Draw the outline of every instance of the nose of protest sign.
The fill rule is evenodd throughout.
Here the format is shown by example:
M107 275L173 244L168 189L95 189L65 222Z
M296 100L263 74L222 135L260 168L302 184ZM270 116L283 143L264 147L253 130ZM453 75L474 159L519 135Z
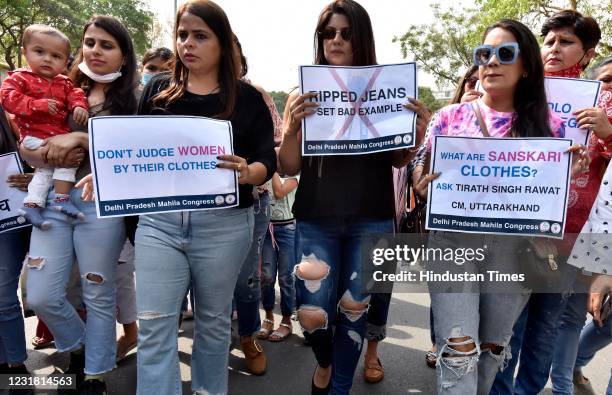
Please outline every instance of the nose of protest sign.
M364 154L406 148L415 146L415 135L416 115L404 107L409 98L417 98L416 63L410 63L360 67L306 66L300 66L300 85L301 93L312 92L317 96L311 100L319 104L315 113L304 118L302 124L302 155Z

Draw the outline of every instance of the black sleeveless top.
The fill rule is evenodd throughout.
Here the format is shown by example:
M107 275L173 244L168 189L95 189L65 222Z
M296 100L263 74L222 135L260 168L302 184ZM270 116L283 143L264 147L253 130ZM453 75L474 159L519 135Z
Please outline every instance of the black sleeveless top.
M302 157L300 179L293 208L296 219L305 220L326 217L360 217L376 219L392 219L394 215L394 197L392 165L392 152L388 151L381 153L358 155L320 156L310 156Z

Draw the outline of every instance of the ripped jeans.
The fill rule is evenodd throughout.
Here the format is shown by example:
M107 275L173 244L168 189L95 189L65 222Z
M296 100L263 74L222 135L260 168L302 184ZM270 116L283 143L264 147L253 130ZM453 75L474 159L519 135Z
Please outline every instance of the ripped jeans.
M465 282L453 283L441 287L430 282L431 304L434 315L435 338L438 351L437 374L438 394L450 395L489 394L497 372L503 370L511 357L510 341L513 327L526 304L530 294L529 290L519 285L514 292L495 293L492 289L480 293L483 289L466 288ZM484 261L478 263L471 261L459 266L452 262L438 261L429 262L427 268L436 272L455 271L473 274L484 273L488 270L498 270L504 273L519 273L516 250L521 241L521 237L502 237L490 235L470 235L459 233L431 232L428 248L484 248Z
M71 200L85 216L85 220L74 220L59 212L48 208L44 209L43 216L53 224L49 230L32 229L28 266L27 288L28 304L47 325L54 337L58 352L75 351L85 344L85 374L100 374L114 369L116 349L116 298L115 279L117 263L125 238L125 227L123 218L113 218L97 219L94 202L82 202L81 197L82 190L73 188L71 192ZM66 289L76 255L81 276L83 300L87 308L87 323L83 322L74 308L66 299ZM48 196L49 201L55 197L52 191Z
M177 395L182 393L178 346L178 320L182 301L191 283L197 306L194 312L195 329L191 361L191 385L194 392L215 395L226 394L228 386L228 362L230 339L232 295L241 266L247 254L253 231L253 208L228 208L208 211L176 212L141 216L136 236L136 256L135 260L137 284L136 294L139 323L137 369L137 394L152 394Z
M362 293L361 274L362 270L361 251L362 238L373 233L394 233L393 220L381 220L362 218L326 218L314 220L297 221L296 242L296 256L300 262L295 268L295 274L298 311L298 318L306 336L307 336L319 365L324 368L332 365L331 394L348 394L351 388L354 374L362 349L366 323L366 317L370 295Z

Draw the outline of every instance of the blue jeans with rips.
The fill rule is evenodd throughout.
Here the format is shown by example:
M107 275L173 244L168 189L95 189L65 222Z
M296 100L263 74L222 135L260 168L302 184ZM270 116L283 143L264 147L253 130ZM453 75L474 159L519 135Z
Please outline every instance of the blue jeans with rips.
M364 238L373 233L394 233L393 219L381 220L366 218L343 218L324 218L297 222L296 255L300 261L295 270L298 313L298 317L312 348L319 365L324 368L332 365L331 394L348 394L351 388L355 370L362 350L366 324L366 314L371 295L363 293L361 279L362 270L361 245Z
M183 299L188 287L192 284L197 307L194 312L195 329L191 364L192 389L196 392L219 395L227 393L232 295L241 266L247 254L253 231L253 209L232 208L206 211L178 212L141 216L136 236L136 250L137 306L139 322L137 371L137 393L143 395L155 394L182 394L178 352L178 317Z
M82 220L72 219L48 206L44 209L43 216L53 224L47 231L33 227L29 254L27 286L28 304L47 325L54 337L56 347L59 352L74 351L85 345L85 373L93 375L105 373L115 368L117 307L116 300L116 270L119 257L126 238L124 218L97 218L95 204L91 202L83 202L81 198L82 190L73 188L71 192L71 200L86 217ZM87 323L83 322L73 306L67 301L66 290L76 255L81 278L83 301L87 309ZM55 197L53 192L48 195L49 202Z

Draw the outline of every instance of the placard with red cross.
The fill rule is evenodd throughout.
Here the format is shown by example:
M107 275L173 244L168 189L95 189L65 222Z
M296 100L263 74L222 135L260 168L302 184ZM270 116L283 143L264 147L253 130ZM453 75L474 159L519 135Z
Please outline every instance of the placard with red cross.
M306 156L311 155L359 154L379 152L413 147L415 138L416 114L404 107L410 97L417 99L416 63L409 63L356 67L314 66L300 66L300 85L301 93L314 92L318 95L311 100L319 104L314 114L305 117L302 122L302 154Z

